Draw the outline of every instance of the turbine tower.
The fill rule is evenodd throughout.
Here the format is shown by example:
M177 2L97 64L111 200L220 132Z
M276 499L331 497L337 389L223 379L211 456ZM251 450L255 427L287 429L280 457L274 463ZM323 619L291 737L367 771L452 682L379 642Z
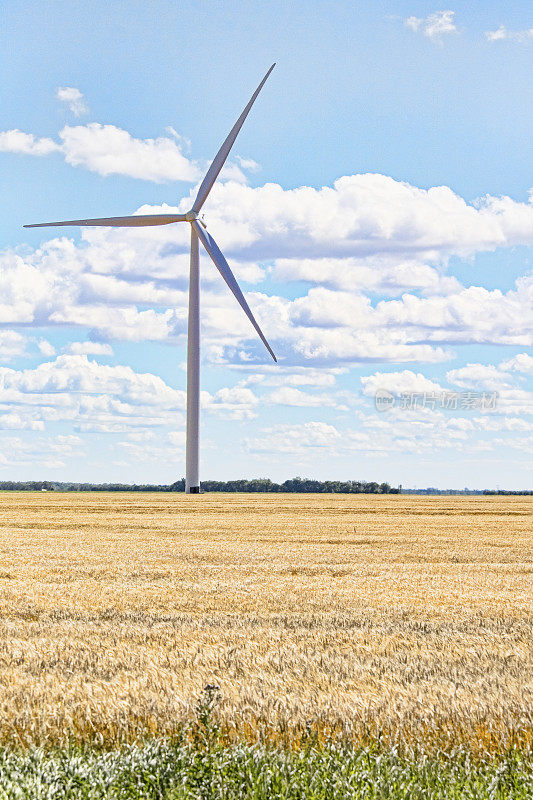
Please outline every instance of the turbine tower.
M245 313L273 359L277 360L246 301L240 288L224 256L208 231L203 221L199 219L199 213L226 160L236 138L253 104L275 65L273 64L264 77L216 155L201 184L191 210L185 214L162 214L76 220L25 225L25 228L56 226L82 226L137 227L165 225L177 222L189 222L191 227L187 357L187 414L186 437L186 493L200 493L199 471L199 411L200 389L200 331L199 318L200 304L199 281L199 245L200 241Z

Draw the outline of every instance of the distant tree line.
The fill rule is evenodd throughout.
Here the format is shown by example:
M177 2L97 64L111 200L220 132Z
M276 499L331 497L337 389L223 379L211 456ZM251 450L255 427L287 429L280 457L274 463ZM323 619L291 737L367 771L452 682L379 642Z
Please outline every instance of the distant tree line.
M426 487L428 488L412 489L405 488L401 490L403 494L428 495L502 495L533 495L533 490L512 490L488 489L480 490L466 488L462 489L440 489L433 487Z
M533 495L533 490L483 490L483 495Z
M363 493L382 494L399 493L399 489L392 487L387 483L383 483L359 481L320 481L296 477L285 481L281 484L275 483L266 478L247 480L243 479L230 481L203 481L201 486L203 491L208 492L283 493L345 493L354 494Z
M229 481L203 481L201 487L203 492L282 493L347 493L398 494L401 490L384 483L357 481L320 481L296 477L279 484L265 478L248 480L244 479ZM126 491L147 492L185 492L185 480L181 479L169 485L108 483L104 484L38 481L17 482L13 481L0 482L0 490L35 491L70 491L87 492L91 491L122 492Z
M421 489L402 489L402 486L394 487L385 482L347 481L321 481L296 477L277 484L266 478L244 479L229 481L203 481L201 487L203 492L250 493L291 493L396 494L443 495L533 495L533 490L473 490L466 488L462 490L429 488ZM108 483L100 484L47 481L0 481L0 491L57 491L82 492L185 492L185 480L181 479L169 485Z
M102 491L108 492L113 491L121 492L126 491L151 492L157 492L180 491L172 486L166 485L157 485L147 484L137 485L113 483L114 484L104 484L40 481L29 481L23 482L5 481L0 483L0 491L12 490L19 491L66 491L79 492Z

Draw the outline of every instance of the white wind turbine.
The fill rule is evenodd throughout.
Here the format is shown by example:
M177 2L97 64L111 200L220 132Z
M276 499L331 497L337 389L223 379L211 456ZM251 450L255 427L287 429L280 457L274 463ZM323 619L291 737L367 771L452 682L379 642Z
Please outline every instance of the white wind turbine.
M225 258L214 240L209 234L203 221L199 220L199 213L207 198L211 189L223 166L238 134L253 104L275 65L273 63L230 132L214 159L201 184L191 210L185 214L160 214L76 220L25 225L25 228L53 226L85 226L138 227L163 225L179 222L190 222L191 228L187 363L187 417L186 440L186 493L200 493L199 473L199 419L200 373L199 280L199 239L247 316L273 359L277 360L250 309L236 280Z

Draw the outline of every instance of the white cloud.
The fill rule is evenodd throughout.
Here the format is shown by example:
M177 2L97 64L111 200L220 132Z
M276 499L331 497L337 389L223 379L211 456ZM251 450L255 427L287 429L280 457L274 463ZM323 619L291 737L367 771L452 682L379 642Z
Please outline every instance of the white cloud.
M90 123L83 126L65 126L59 133L60 143L47 138L39 138L16 129L0 132L0 151L29 155L43 156L55 152L61 153L67 163L73 166L80 166L104 176L115 174L157 182L176 180L191 182L197 181L201 174L197 165L184 155L178 142L174 138L162 137L155 139L137 139L128 132L113 125L105 125L98 123Z
M259 403L258 397L249 389L239 385L231 388L224 387L211 396L208 392L201 392L201 398L202 408L218 414L224 417L242 420L245 419L252 419L257 416L257 407Z
M507 371L513 371L533 375L533 357L525 353L521 353L500 364L500 369Z
M185 445L186 436L185 435L185 431L170 431L167 436L168 439L174 447L183 448Z
M10 330L0 330L0 363L5 362L17 357L24 355L26 352L27 341L25 337L16 331Z
M80 90L74 87L58 87L56 91L56 96L58 100L67 104L71 112L77 117L87 114L89 110L83 95Z
M244 170L255 172L259 171L261 168L257 162L250 158L245 158L238 155L235 157L240 167Z
M421 298L407 293L398 300L382 300L374 308L367 298L356 294L325 289L311 289L306 295L286 304L285 315L276 319L274 308L264 317L274 322L273 329L281 332L284 341L293 343L294 350L309 358L321 358L358 361L375 360L406 361L410 360L438 362L452 357L450 352L431 345L442 343L472 343L533 345L533 323L532 282L518 281L516 290L503 293L499 290L490 291L479 287L470 287L451 295ZM273 306L274 302L271 297L266 303Z
M329 448L336 448L342 435L333 425L316 421L311 421L300 425L280 425L264 430L265 437L248 438L245 442L246 449L253 452L265 452L298 454L309 449L316 453L316 449Z
M190 141L178 134L170 125L165 130L171 135L144 139L135 138L129 132L114 125L94 122L83 125L65 126L58 134L59 142L47 137L40 138L16 129L0 132L0 151L26 155L44 156L56 152L62 154L66 163L76 167L80 166L104 176L116 174L160 183L175 180L190 182L197 182L208 168L208 164L200 165L184 154L190 149ZM248 179L245 172L257 172L261 167L252 159L236 156L236 161L227 161L219 177L219 182L229 181L246 184ZM82 93L74 87L59 87L55 97L67 104L72 112L78 117L88 112Z
M525 354L520 354L509 360L502 362L497 366L478 363L469 363L465 366L448 372L446 376L448 380L456 386L477 391L498 392L497 403L495 409L489 409L487 413L526 415L533 414L533 393L517 385L517 381L524 381L521 376L511 374L515 372L529 372L533 364L533 360Z
M87 327L104 338L113 338L125 341L136 341L163 340L168 338L172 332L173 322L173 313L170 309L164 312L159 313L152 310L140 311L134 308L114 308L96 305L83 305L70 307L55 311L49 317L51 324L80 326Z
M113 351L111 345L105 343L91 342L74 342L64 348L64 352L75 355L94 355L113 356Z
M330 368L296 367L284 366L282 374L277 366L265 365L261 367L253 365L254 372L242 381L241 385L253 385L282 387L291 386L331 387L335 385L337 376L343 375L348 372L348 368ZM238 371L249 370L241 364L234 367ZM256 371L261 368L261 372Z
M431 266L416 258L406 258L395 254L352 258L286 258L276 259L271 270L272 279L283 282L293 282L300 281L322 285L332 288L380 294L391 296L399 295L407 290L420 291L424 294L436 295L453 293L462 288L456 278L444 274L443 270Z
M33 419L28 415L23 415L15 411L11 411L6 413L0 413L0 430L27 430L40 431L44 430L44 422L41 420Z
M111 432L130 431L138 428L168 425L169 413L180 420L185 404L185 393L171 388L159 377L148 373L140 374L126 366L106 366L90 360L84 355L60 355L53 361L43 363L32 369L18 371L1 367L0 412L14 412L30 423L37 422L40 428L48 422L66 421L83 431L93 430Z
M271 404L297 407L318 408L323 408L332 407L338 410L347 411L349 407L343 402L344 394L340 393L328 395L323 393L319 394L313 394L291 386L285 386L277 389L266 396L266 401Z
M375 323L398 328L409 334L409 338L431 342L505 344L529 346L533 345L533 282L523 280L517 282L517 289L504 293L499 290L493 290L472 286L445 297L420 298L409 294L402 295L401 300L383 301L377 305Z
M533 203L516 203L508 198L487 198L478 206L468 205L447 188L423 191L383 176L367 175L340 179L333 188L285 190L271 185L254 189L232 183L217 187L208 220L239 279L256 280L263 276L257 260L272 257L288 277L292 264L298 277L325 283L292 300L256 292L247 294L253 312L286 363L390 361L444 361L451 356L443 344L482 343L530 346L533 341L533 276L519 278L515 290L504 292L473 286L466 288L420 258L443 264L452 252L474 252L533 240ZM8 251L0 256L0 321L5 324L68 325L89 329L91 339L184 341L186 331L188 266L186 225L149 229L86 229L79 245L68 239L53 239L33 251ZM212 264L202 256L204 351L213 362L263 360L261 345ZM333 208L340 235L332 242L330 228L322 234L322 216ZM366 281L373 291L400 296L373 304L361 291ZM293 234L301 251L311 255L277 259L278 254L290 247ZM340 251L327 259L320 253L327 248ZM156 209L144 205L143 214ZM407 259L401 251L414 250ZM149 303L155 308L138 310Z
M0 132L0 151L28 155L45 156L53 152L57 152L61 151L61 146L49 138L40 138L36 137L32 134L25 133L17 129L13 129L6 131Z
M405 370L400 372L388 372L390 373L377 372L371 375L361 377L361 383L363 387L363 394L370 397L374 397L378 390L386 390L394 394L400 394L404 392L438 392L442 390L439 384L427 378L422 373L415 373L409 370Z
M486 197L474 204L469 204L446 186L421 189L378 173L345 176L335 181L333 187L284 189L274 183L255 188L237 183L215 184L205 207L208 226L226 255L239 254L239 258L259 260L282 259L324 259L355 258L368 260L383 256L409 262L414 258L438 263L453 254L464 256L513 244L533 244L533 197L523 204L506 197ZM179 206L185 211L191 200L186 197Z
M517 31L508 30L503 24L499 28L493 31L486 31L485 35L488 41L491 42L506 40L511 40L519 42L525 42L533 40L533 27L531 28Z
M353 453L387 457L393 452L405 454L432 454L437 450L462 450L469 437L468 432L458 427L453 419L448 419L442 414L424 409L408 413L396 409L385 415L371 414L359 414L360 428L340 430L336 427L322 422L310 422L293 425L279 425L262 430L263 435L248 439L245 444L248 451L258 453L269 452L276 453L281 452L297 460L307 460L312 463L321 449L327 448L329 454L340 456L349 456Z
M103 125L99 123L90 123L84 126L64 127L59 135L62 142L62 149L66 162L74 166L81 166L105 176L115 174L159 182L171 180L196 181L199 176L198 168L182 153L179 143L167 137L160 137L156 139L136 139L127 132L113 125Z
M227 255L238 254L240 263L276 260L275 276L289 280L291 264L283 259L295 262L294 278L315 280L324 272L324 281L345 281L347 288L365 282L369 269L386 273L385 284L410 285L432 288L441 280L432 269L453 254L463 256L504 246L533 243L533 198L521 203L506 197L486 197L471 205L446 186L421 189L378 173L340 177L332 187L284 189L274 183L255 188L233 181L215 184L206 205L209 227ZM116 173L156 180L176 179L195 180L199 174L196 166L185 157L173 139L138 140L122 129L96 124L66 128L62 131L63 144L52 149L61 149L68 163L85 166L102 174ZM163 229L111 230L85 229L83 238L95 246L115 242L130 253L133 245L169 242L186 251L186 226L176 225ZM195 189L175 209L143 206L141 213L159 210L187 210L195 193ZM35 140L31 135L15 133L27 138L16 145L23 149L42 148L42 143L51 140ZM454 285L450 281L443 286L444 292L453 291ZM309 274L310 259L317 265L314 273ZM0 133L0 143L11 135ZM419 274L409 278L414 267ZM343 264L338 259L352 259Z
M47 470L64 468L66 464L65 460L73 457L80 458L83 452L82 448L84 443L77 436L69 435L59 435L55 436L34 436L24 439L18 436L2 436L1 443L4 453L0 452L0 465L9 470L19 465L32 467L36 464ZM35 431L40 431L40 427L29 428ZM0 418L0 428L2 427Z
M424 18L419 18L412 15L404 20L405 25L415 32L419 32L433 41L440 42L443 36L458 32L454 20L455 12L451 10L437 11L430 14Z
M513 385L513 380L511 375L507 374L497 367L493 365L488 365L477 363L469 363L465 366L451 370L446 373L447 380L455 385L465 389L497 391Z
M56 354L56 350L53 344L49 342L49 341L45 339L41 339L38 343L38 348L40 353L46 357L50 357Z
M518 388L512 389L501 389L498 394L498 402L494 413L503 414L529 415L533 414L533 392Z
M51 362L45 362L32 369L17 371L4 369L4 391L9 394L10 390L26 393L114 394L120 396L122 400L135 404L147 404L156 400L159 405L183 406L183 393L179 393L167 386L162 379L149 373L141 374L135 373L130 366L114 366L102 365L89 359L84 355L61 355Z
M320 284L294 300L258 292L247 292L249 305L286 366L320 364L326 366L373 361L438 363L452 357L447 345L468 343L503 344L527 347L533 343L533 276L519 278L515 289L505 292L473 286L466 288L443 272L450 254L466 255L500 246L533 243L533 202L518 203L508 198L488 198L471 206L446 187L421 190L379 174L343 177L331 187L285 190L272 184L255 189L233 183L215 186L208 210L209 224L240 280L261 280L264 260L274 259L273 275L279 279L295 277ZM150 229L84 229L80 244L65 238L53 239L35 250L7 251L0 255L0 323L42 326L77 326L94 342L116 339L184 342L186 333L188 264L188 229L184 224ZM202 255L203 352L212 363L263 363L262 345L210 261ZM362 291L367 289L398 298L380 300L375 306ZM182 210L190 203L187 197L177 208L142 206L140 212Z
M267 453L283 453L285 459L311 466L316 463L317 454L326 447L329 457L353 458L353 453L363 456L390 458L392 454L409 455L434 459L437 452L445 456L466 458L469 454L477 457L482 452L509 447L524 451L533 447L533 423L507 416L498 418L485 416L473 417L449 416L438 410L422 408L406 411L398 406L385 414L356 412L360 427L343 429L318 421L291 425L283 424L263 429L258 436L247 439L245 445L248 452L260 454ZM493 433L499 431L507 435L494 440ZM530 434L526 439L523 435L517 438L515 434Z
M533 393L516 385L516 377L509 371L516 363L527 368L530 364L520 359L516 362L512 359L497 366L489 364L471 363L446 372L446 380L452 386L446 386L430 380L420 373L415 373L409 370L385 373L379 372L361 378L363 396L373 397L379 389L398 395L405 393L427 393L441 395L463 391L492 394L496 393L495 404L489 403L481 407L482 413L492 415L519 414L533 414ZM454 426L472 429L489 430L488 426L479 424L481 416L475 426L471 419L463 422L455 421ZM422 410L436 413L428 406L422 405ZM460 402L456 410L464 409Z
M43 429L48 422L71 422L77 430L131 434L155 427L162 427L182 422L186 401L185 392L171 387L159 377L150 373L137 373L131 367L122 365L103 365L83 355L64 354L30 369L18 370L0 367L0 427ZM204 391L201 395L203 409L222 417L236 419L251 419L256 416L259 399L249 388L239 385L231 388L223 387L214 394ZM146 433L142 433L142 440L146 440Z
M413 279L404 280L415 267L421 272L414 280L414 286L423 288L438 285L440 277L429 271L452 255L466 256L504 246L533 243L533 194L527 202L517 202L508 197L486 197L471 205L446 186L421 189L378 173L340 177L332 187L285 189L274 183L255 188L234 182L215 184L205 207L209 228L228 257L237 255L240 263L274 260L279 264L274 273L275 277L292 278L285 258L297 263L294 278L317 280L324 271L326 282L336 270L345 281L352 271L363 268L387 273L386 282L404 286L413 285ZM105 246L130 256L123 268L130 270L140 254L133 249L143 246L153 261L155 244L168 254L183 255L187 249L187 231L185 225L121 230L84 229L83 239L97 249ZM102 153L84 149L77 155L105 172L108 168L104 162L109 149L101 143ZM195 190L176 207L142 206L140 213L188 210ZM136 168L144 169L142 158L131 153L126 145L119 159L134 159ZM149 168L154 176L163 174L156 160ZM93 135L80 125L81 139ZM316 271L309 275L309 259L315 262ZM364 272L356 278L357 285L366 279ZM95 133L97 141L105 127L101 126ZM443 291L453 291L456 284L451 283ZM71 157L76 158L77 149L73 146ZM351 259L344 264L338 259Z

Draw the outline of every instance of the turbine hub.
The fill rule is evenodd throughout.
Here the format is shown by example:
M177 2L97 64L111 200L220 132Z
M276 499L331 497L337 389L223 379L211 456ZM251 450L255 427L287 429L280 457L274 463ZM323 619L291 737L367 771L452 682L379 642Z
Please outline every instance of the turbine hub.
M199 215L198 213L191 210L192 211L187 212L185 216L186 216L186 221L192 222L198 219Z

